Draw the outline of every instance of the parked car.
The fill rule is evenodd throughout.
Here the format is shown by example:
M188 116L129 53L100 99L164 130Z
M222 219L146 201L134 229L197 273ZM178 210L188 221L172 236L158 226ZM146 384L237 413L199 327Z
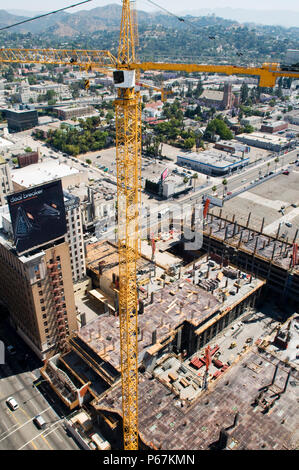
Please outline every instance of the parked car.
M19 406L17 402L13 397L9 397L6 401L6 403L11 410L14 411L19 408Z
M288 222L286 222L285 225L290 228L292 227L292 223Z
M44 429L46 426L46 422L42 416L40 415L38 415L34 417L33 422L39 429Z

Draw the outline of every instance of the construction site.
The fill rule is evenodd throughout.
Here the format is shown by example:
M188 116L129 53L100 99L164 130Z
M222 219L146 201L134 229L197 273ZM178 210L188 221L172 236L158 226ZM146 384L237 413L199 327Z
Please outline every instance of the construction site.
M240 224L236 218L210 212L206 203L201 230L202 242L194 251L185 249L186 235L182 219L177 225L173 219L168 228L161 228L166 212L161 210L157 237L151 234L155 227L148 227L148 234L139 219L141 203L142 104L139 79L141 71L226 74L258 77L260 88L274 87L279 77L299 78L298 69L284 68L278 63L249 66L179 63L139 62L135 54L138 24L133 2L123 0L117 58L109 51L96 51L53 49L3 49L0 58L2 63L46 64L78 67L82 70L113 74L113 82L117 95L115 102L116 180L117 198L115 202L117 226L114 230L115 240L86 244L86 271L91 280L83 292L91 306L95 309L93 318L88 320L81 313L81 325L76 329L68 328L62 313L64 295L60 264L54 250L48 268L60 339L52 355L46 356L40 374L73 415L68 429L79 429L87 449L233 450L258 449L293 450L298 448L299 434L296 417L298 401L298 342L299 316L295 312L299 302L299 264L297 238L298 230L292 240L282 238L279 225L275 236L264 233L264 219L259 230L250 226L250 212L246 223ZM187 233L194 236L194 215ZM109 189L106 200L113 200L113 188ZM90 84L87 78L84 87L88 91ZM89 224L87 213L85 223ZM86 209L89 213L89 200Z
M265 448L290 449L296 447L295 419L292 423L296 401L295 386L298 374L298 318L292 306L298 304L298 261L294 243L279 239L279 232L275 238L250 228L250 215L245 227L214 212L207 214L203 227L203 247L191 263L190 254L181 247L185 237L177 231L170 237L164 232L148 243L143 242L143 254L138 261L138 314L139 434L139 446L145 449L250 449ZM118 304L118 271L117 248L111 241L90 244L87 249L87 267L94 287L86 293L94 302L103 307L95 318L83 325L68 341L68 351L57 355L47 361L41 373L69 409L74 410L81 406L85 407L113 449L122 448L121 373ZM279 288L291 301L285 309L278 300L271 303L269 293ZM168 250L175 246L182 257L168 254ZM198 423L202 423L200 433L196 433ZM259 396L258 404L253 406Z
M219 259L225 259L239 267L254 273L267 281L267 287L275 291L278 296L282 298L286 298L295 305L298 305L299 299L299 264L297 239L298 229L293 240L284 239L280 237L280 232L281 226L279 225L275 236L266 235L263 231L263 220L259 230L253 230L250 226L250 219L251 215L249 212L246 224L239 224L233 215L230 220L222 215L222 210L220 209L218 215L214 213L209 213L204 227L203 236L203 249L214 258Z

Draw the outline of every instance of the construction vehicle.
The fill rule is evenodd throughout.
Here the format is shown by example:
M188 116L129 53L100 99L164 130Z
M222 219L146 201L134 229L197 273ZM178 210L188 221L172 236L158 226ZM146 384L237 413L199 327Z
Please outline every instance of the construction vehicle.
M116 121L117 198L118 208L119 291L119 303L122 391L123 430L124 446L125 450L138 450L138 367L137 316L138 308L136 266L140 251L139 220L139 210L141 195L141 105L140 92L136 91L136 77L138 82L140 71L180 71L189 73L200 72L230 75L249 75L259 77L259 87L274 87L278 77L288 77L299 78L299 71L282 70L278 63L267 63L257 67L245 67L230 65L216 65L173 63L136 62L135 50L137 26L136 15L129 0L123 0L118 57L114 57L109 51L90 50L40 49L0 49L0 63L47 64L79 66L81 69L105 72L113 72L114 82L118 94L115 101Z

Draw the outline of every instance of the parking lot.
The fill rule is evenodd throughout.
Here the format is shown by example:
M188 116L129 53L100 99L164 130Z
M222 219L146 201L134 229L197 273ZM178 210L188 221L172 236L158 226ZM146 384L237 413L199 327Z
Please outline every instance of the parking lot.
M285 238L289 236L289 241L294 236L299 224L299 167L293 167L288 175L280 175L255 187L251 190L245 192L225 203L224 213L232 216L234 213L237 221L246 224L248 218L248 214L251 212L250 226L256 229L260 229L263 218L265 218L264 229L264 233L271 235L276 235L280 223L281 225L280 234L285 234Z

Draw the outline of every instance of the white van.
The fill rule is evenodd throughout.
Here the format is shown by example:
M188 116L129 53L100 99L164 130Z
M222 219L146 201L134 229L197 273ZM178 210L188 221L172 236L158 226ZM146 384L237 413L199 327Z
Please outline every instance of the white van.
M34 417L33 421L36 426L40 429L44 429L46 426L46 421L44 419L41 415L38 415Z

